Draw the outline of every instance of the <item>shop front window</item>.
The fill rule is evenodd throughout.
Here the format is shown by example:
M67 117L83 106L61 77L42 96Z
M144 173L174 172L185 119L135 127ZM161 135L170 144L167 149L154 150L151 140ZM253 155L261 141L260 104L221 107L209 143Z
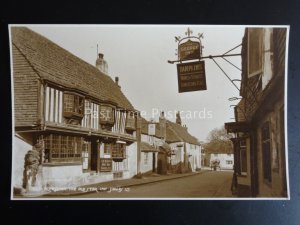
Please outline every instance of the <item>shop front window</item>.
M61 135L51 134L52 135L47 135L45 138L45 156L47 152L47 158L45 162L81 162L81 156L82 150L84 146L83 138L79 137L69 136L65 135Z
M114 161L120 160L122 161L125 157L126 159L126 146L125 144L121 144L117 143L115 144L111 144L111 157L112 157Z
M104 154L106 155L110 155L111 153L111 144L104 144Z

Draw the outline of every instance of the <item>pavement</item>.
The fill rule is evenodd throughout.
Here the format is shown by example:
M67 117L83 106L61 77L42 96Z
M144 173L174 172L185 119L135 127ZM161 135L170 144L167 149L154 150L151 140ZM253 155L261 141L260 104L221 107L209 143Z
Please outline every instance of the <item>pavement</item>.
M43 193L28 195L18 196L14 196L23 198L30 197L36 198L43 197L70 197L74 196L87 195L95 193L100 193L117 192L123 190L129 189L133 187L146 186L148 184L153 184L166 181L172 182L174 179L174 183L176 179L192 177L198 175L203 174L207 174L208 176L206 179L210 180L210 174L218 174L218 171L212 171L210 167L205 167L200 171L195 172L180 174L171 174L161 175L153 173L146 174L139 178L123 179L104 182L86 185L67 189L61 189L51 190ZM212 192L210 192L210 196L217 196L232 197L230 190L226 190L231 186L231 179L226 181L223 186L218 186L218 188Z

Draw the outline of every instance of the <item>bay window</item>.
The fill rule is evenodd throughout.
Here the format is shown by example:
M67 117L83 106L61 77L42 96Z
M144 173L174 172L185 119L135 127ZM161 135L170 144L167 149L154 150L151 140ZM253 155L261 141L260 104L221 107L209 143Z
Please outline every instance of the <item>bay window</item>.
M115 117L114 113L115 111L113 106L109 105L100 105L99 118L99 122L102 127L111 128L113 125L115 121Z
M45 158L44 162L81 162L82 152L86 147L84 141L82 137L69 136L65 135L50 134L50 135L45 136L44 142L45 144L45 152L48 154L45 154Z
M64 113L64 117L70 118L77 117L82 118L84 115L84 97L74 93L68 92L64 92Z
M104 148L105 155L106 154L111 154L111 158L115 161L124 161L122 160L126 158L126 146L125 144L115 143L116 144L109 143L105 143Z
M127 132L132 133L135 129L136 131L136 122L135 113L133 112L127 112L126 120L126 124L125 129Z

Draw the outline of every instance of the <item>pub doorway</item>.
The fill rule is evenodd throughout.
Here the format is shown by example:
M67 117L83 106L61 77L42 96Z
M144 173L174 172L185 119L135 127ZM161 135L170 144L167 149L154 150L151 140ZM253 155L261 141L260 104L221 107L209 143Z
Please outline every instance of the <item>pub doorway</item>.
M156 173L156 154L157 153L153 152L153 156L152 165L152 172Z
M99 153L98 149L99 145L96 139L92 139L94 140L91 140L91 171L93 171L97 172L98 170L98 163Z

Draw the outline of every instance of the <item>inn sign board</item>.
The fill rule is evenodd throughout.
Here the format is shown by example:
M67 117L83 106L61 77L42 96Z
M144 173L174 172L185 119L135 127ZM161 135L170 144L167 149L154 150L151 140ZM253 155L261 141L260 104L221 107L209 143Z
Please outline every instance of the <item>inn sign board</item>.
M178 46L179 54L179 59L182 60L200 59L200 42L188 40L189 41L187 41L183 43Z
M195 62L185 63L181 63L177 64L178 83L179 93L186 92L196 91L201 90L207 90L206 83L205 66L205 62L203 61L197 61Z

